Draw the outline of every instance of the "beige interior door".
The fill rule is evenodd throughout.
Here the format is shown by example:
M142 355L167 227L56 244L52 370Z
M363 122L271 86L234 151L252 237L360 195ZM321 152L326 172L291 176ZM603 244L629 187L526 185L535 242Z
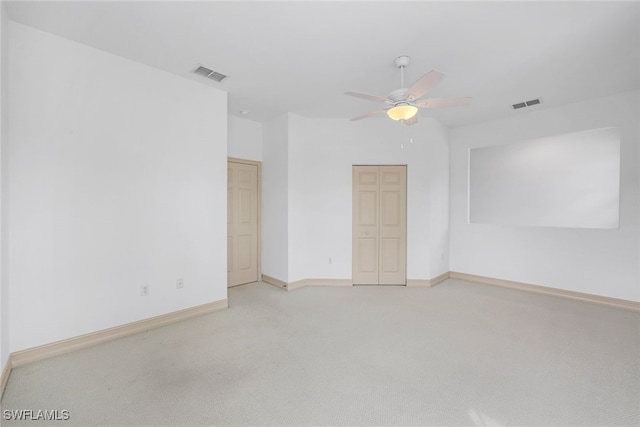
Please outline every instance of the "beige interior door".
M228 287L258 281L259 259L258 255L259 229L259 169L258 165L228 161L228 243L227 247Z
M375 285L406 285L406 166L353 166L353 283Z

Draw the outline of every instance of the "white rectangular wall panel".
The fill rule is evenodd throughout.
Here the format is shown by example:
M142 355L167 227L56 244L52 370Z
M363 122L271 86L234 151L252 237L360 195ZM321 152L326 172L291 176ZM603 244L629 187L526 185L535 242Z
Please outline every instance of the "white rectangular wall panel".
M619 219L620 169L620 136L618 128L611 127L539 138L503 145L474 148L469 151L469 222L529 226L611 229L617 228Z

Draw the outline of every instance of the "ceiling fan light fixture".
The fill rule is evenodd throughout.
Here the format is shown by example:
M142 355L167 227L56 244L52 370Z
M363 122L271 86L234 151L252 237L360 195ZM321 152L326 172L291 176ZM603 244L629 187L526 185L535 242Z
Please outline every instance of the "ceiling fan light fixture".
M396 121L401 120L408 120L414 117L418 113L418 108L415 106L407 104L401 104L393 107L387 111L388 117Z

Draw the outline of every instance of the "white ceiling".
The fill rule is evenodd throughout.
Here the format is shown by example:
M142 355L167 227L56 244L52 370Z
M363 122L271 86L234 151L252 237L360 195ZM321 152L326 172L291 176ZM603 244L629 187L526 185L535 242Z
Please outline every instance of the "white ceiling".
M210 1L64 2L4 1L11 19L229 92L229 114L238 115L240 110L249 110L248 119L265 121L285 112L316 118L347 118L378 109L380 104L343 95L348 90L384 96L400 86L399 70L392 63L399 54L413 57L405 74L406 86L433 68L448 75L428 96L440 97L473 96L473 105L420 112L421 116L432 116L453 127L640 88L640 2L428 2L370 1L226 2ZM230 76L219 84L191 73L198 63ZM542 104L513 112L511 104L540 97Z

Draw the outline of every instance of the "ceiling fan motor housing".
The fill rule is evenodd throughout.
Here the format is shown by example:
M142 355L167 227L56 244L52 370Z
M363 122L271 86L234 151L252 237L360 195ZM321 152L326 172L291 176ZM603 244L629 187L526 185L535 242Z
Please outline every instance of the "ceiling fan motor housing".
M401 88L391 92L388 96L388 99L392 101L395 104L399 102L405 102L406 100L408 89L406 88Z
M402 55L402 56L397 57L394 61L395 66L399 68L401 67L405 67L409 64L411 59L410 57L406 55Z

